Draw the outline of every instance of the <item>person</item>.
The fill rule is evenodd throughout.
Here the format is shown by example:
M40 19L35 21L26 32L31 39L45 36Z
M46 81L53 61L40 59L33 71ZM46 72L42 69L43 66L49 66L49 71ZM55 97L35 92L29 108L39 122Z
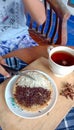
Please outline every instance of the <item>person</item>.
M6 64L4 58L3 60L2 56L10 52L21 48L25 48L33 46L38 46L38 45L30 36L28 30L28 26L26 24L26 13L28 12L31 16L39 25L43 24L46 19L45 10L43 2L40 0L1 0L0 3L0 64L5 64ZM10 76L4 69L4 67L3 69L1 65L0 65L0 74L5 75L3 76L8 77Z

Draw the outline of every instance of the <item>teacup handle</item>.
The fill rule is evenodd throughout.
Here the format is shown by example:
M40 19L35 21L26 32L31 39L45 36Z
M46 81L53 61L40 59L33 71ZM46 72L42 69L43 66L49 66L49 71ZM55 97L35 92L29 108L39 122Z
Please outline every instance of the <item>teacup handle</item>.
M54 47L53 46L49 46L47 49L47 52L50 53L50 52Z

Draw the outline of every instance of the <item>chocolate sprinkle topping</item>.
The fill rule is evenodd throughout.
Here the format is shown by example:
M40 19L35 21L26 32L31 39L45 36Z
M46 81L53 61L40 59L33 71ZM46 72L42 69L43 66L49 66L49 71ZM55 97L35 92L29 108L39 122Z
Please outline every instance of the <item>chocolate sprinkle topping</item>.
M32 88L28 87L24 86L26 87L17 86L16 88L16 92L15 92L14 96L18 102L20 104L26 107L30 107L34 105L44 105L46 102L47 104L47 102L51 97L51 91L48 91L48 90L41 87L34 87Z

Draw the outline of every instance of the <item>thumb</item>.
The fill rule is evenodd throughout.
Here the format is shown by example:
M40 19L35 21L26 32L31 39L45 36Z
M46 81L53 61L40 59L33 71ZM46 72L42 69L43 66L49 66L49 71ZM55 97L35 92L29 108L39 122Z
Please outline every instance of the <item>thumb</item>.
M0 73L6 77L10 77L10 75L0 64Z

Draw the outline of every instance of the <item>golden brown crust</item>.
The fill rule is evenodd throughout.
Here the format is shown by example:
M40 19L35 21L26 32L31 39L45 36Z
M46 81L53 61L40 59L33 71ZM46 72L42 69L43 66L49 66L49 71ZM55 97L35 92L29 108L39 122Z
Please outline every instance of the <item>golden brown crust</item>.
M31 106L27 106L29 107L21 105L17 100L14 95L14 99L16 103L21 109L33 112L39 111L47 107L50 102L51 102L52 94L52 88L50 86L51 89L48 90L51 91L51 95L50 99L46 101L47 102L42 105L38 104L36 106L36 104ZM18 82L21 77L21 75L17 80L13 87L13 95L17 94L16 93L16 88L18 84ZM50 85L50 84L49 83L49 85Z
M27 107L22 105L18 103L16 99L14 99L16 103L21 109L29 111L34 112L40 111L48 106L49 102L49 101L43 105L34 105L30 107Z

